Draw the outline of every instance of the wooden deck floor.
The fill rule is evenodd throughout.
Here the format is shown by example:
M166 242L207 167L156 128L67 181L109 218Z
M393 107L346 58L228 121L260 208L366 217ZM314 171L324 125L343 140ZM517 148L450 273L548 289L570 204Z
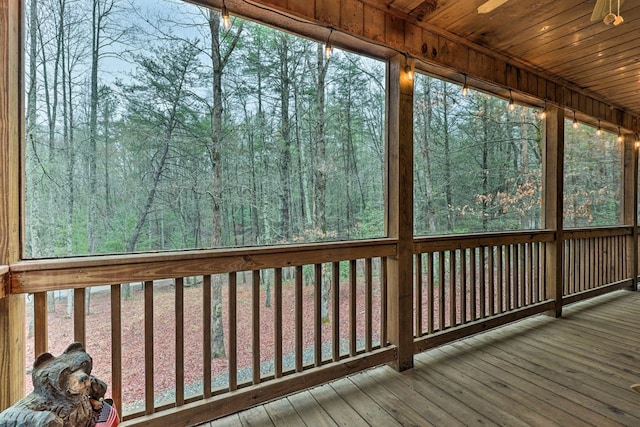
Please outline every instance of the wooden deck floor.
M469 338L416 356L414 369L399 373L386 366L377 368L277 400L204 425L216 427L221 426L456 426L461 425L546 426L640 426L640 395L630 389L630 385L640 382L640 293L619 291L608 295L566 307L562 319L539 316Z

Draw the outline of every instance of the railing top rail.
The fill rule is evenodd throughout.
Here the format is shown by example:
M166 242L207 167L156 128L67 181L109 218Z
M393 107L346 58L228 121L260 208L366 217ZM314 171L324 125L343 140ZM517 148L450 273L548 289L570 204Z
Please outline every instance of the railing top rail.
M481 247L524 243L553 241L555 237L555 231L551 230L529 230L525 231L516 231L504 232L482 233L462 235L458 234L419 237L414 239L414 253L420 253Z
M633 226L627 225L621 226L598 227L588 228L579 228L565 229L563 232L563 236L564 240L603 237L609 237L629 235L633 234Z
M259 247L154 253L30 260L18 262L10 266L10 293L30 293L61 289L80 288L99 285L116 284L170 278L234 272L296 266L356 259L390 256L396 253L396 239L374 239L357 241Z

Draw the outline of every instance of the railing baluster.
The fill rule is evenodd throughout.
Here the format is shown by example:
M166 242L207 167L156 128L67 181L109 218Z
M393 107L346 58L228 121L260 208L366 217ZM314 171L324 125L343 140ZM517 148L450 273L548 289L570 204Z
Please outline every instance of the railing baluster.
M211 275L208 274L203 276L202 293L203 315L202 322L203 320L203 394L204 398L211 397L211 382L212 378L211 367L212 360L211 341L211 317L212 313L211 300L212 296L211 287Z
M512 245L513 249L513 308L520 308L520 260L520 245L516 244Z
M445 251L440 251L438 258L439 273L438 286L438 311L439 317L438 330L443 331L445 328L445 267Z
M357 300L356 296L357 288L357 264L355 259L350 261L350 270L349 274L350 290L349 300L350 322L350 356L355 356L357 351L357 327L356 320Z
M535 246L536 246L535 242L527 243L528 255L529 255L527 259L528 264L527 268L529 285L529 304L536 302L534 294L535 294L535 287L533 279L534 271L537 267L534 260L534 256Z
M373 347L372 342L373 335L372 332L372 311L373 299L372 295L373 287L372 260L371 258L365 258L365 333L365 349L367 352L371 352Z
M116 409L122 413L122 335L121 308L121 284L111 285L110 295L111 303L111 354L112 376L112 381L110 393L115 405Z
M380 341L381 347L386 347L388 343L387 334L387 308L388 274L387 257L381 257L381 305L380 309L381 311L380 334L381 338Z
M450 327L456 327L456 314L457 310L456 293L456 250L451 250L449 254L449 323Z
M476 256L477 248L472 248L470 251L470 318L473 322L477 317L477 291L476 293L477 285L477 278L476 274L477 270L477 261Z
M150 416L154 411L154 344L153 340L154 332L154 295L154 281L145 281L144 284L144 332L145 340L144 339L145 352L145 414Z
M486 279L485 256L485 251L486 247L483 246L479 248L479 268L480 266L479 275L479 298L480 300L479 317L483 319L486 315Z
M47 292L39 292L34 294L34 358L43 353L48 351L48 314L47 303L48 296Z
M282 317L283 313L282 292L282 268L275 268L274 271L274 344L275 348L274 355L274 374L275 378L280 378L283 374L283 355L282 342L283 332Z
M518 244L520 251L520 300L519 307L525 306L526 302L526 287L527 289L526 280L526 244Z
M505 296L506 310L509 311L514 307L511 303L511 288L513 285L513 276L511 266L511 248L514 246L510 244L505 247L505 258L504 262L506 269L505 268L506 277L506 281L504 289L506 294Z
M295 311L295 366L296 372L302 372L303 368L303 294L302 296L303 288L303 270L302 266L296 266L295 271L295 305L294 309Z
M74 340L81 343L86 346L86 325L85 318L86 320L85 288L78 288L73 290L74 295L73 297L74 305L73 310L74 336Z
M494 246L487 247L488 253L488 300L489 306L488 308L490 316L495 314L495 281L494 250Z
M422 278L422 254L415 254L415 289L414 294L415 310L414 337L418 337L423 335L422 326L422 301L423 303L422 286L423 281Z
M322 328L321 330L322 322L322 264L315 264L314 267L315 278L314 282L314 364L317 368L322 365Z
M332 265L332 361L337 362L340 358L340 262L333 262Z
M260 384L261 378L261 371L260 332L260 270L253 270L252 273L252 372L253 376L252 381L254 385Z
M461 280L460 287L461 305L460 307L461 323L464 324L467 322L467 288L468 284L467 275L467 256L468 250L464 247L461 251L460 259L461 269Z
M229 329L229 353L228 357L229 369L229 390L232 391L236 390L238 385L237 338L237 272L232 272L228 274L228 307Z
M496 252L497 258L496 262L497 266L497 309L498 313L504 313L504 300L503 302L504 294L503 290L504 282L503 276L504 277L503 257L504 245L496 246Z
M435 295L434 286L435 273L434 270L434 253L430 251L427 255L427 259L428 263L427 267L428 271L427 278L428 300L427 311L428 333L433 335L434 329L435 316L434 313L435 306L434 295Z
M599 258L598 253L597 239L593 238L595 239L590 239L590 253L591 251L590 260L590 265L591 263L589 281L591 287L597 287L598 277L598 267L597 263Z
M184 403L184 279L180 277L175 279L175 359L176 405L181 407Z

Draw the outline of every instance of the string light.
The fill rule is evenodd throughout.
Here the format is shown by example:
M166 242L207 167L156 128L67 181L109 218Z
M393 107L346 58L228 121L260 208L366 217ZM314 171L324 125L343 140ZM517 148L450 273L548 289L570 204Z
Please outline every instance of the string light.
M330 41L330 38L333 31L333 28L330 27L330 32L325 45L325 56L326 60L329 60L331 58L332 52L332 45Z
M621 134L621 130L619 125L618 127L618 139L617 137L618 142L622 142L623 140L623 135Z
M540 118L541 120L545 120L547 115L547 102L545 99L544 103L544 107L540 114Z
M575 129L577 129L579 124L577 119L576 117L576 113L574 109L573 114L573 122L572 127Z
M462 90L462 96L466 97L468 94L469 88L468 90L467 80L467 76L468 75L464 74L464 82Z
M601 136L602 135L602 131L600 123L600 119L598 119L598 125L596 133L597 136Z
M636 148L640 148L640 135L636 132L634 136L635 142L635 146Z
M223 26L225 30L229 30L231 26L231 22L229 12L224 1L223 0L223 5L221 11L221 15Z
M404 70L407 76L410 80L413 80L414 76L412 68L408 61L408 57L409 56L405 55L405 63Z
M515 109L515 103L512 96L512 91L513 90L509 89L509 97L508 110L510 111L514 111Z

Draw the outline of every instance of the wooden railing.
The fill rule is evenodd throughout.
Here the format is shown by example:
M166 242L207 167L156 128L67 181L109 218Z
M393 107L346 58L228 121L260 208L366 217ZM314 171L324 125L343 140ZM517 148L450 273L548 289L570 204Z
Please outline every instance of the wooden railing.
M30 261L12 265L11 292L33 294L34 354L49 350L48 333L47 292L73 288L73 318L69 338L111 348L110 391L118 407L124 409L124 418L134 425L183 425L218 417L267 400L395 359L395 348L387 344L386 259L396 253L395 240L382 239L370 241L219 251L207 251ZM95 342L96 320L86 313L87 295L98 295L92 287L105 285L108 292L108 313L98 321L109 324L110 337L101 337L104 342ZM224 312L225 356L212 354L212 309ZM143 384L143 400L136 406L122 390L131 383ZM158 383L158 372L164 365L170 370L170 387ZM125 344L124 333L139 337L139 343L131 348ZM221 293L223 304L212 306L212 291ZM194 379L191 365L199 366L199 375ZM129 300L122 294L127 285L132 295ZM198 331L195 339L190 332L194 327Z
M633 227L607 227L600 228L565 230L563 246L564 259L563 268L563 302L568 303L589 297L613 287L622 287L631 286L632 277L631 266L633 244L632 239Z
M415 319L414 334L416 352L492 327L512 321L518 318L549 310L554 302L546 300L545 279L545 243L554 241L554 232L540 232L485 234L466 236L443 236L416 239L414 243L415 263L414 285Z
M214 418L380 364L397 361L397 348L388 343L387 259L398 256L397 243L393 238L364 241L257 248L25 261L0 271L0 277L9 278L9 293L34 294L32 314L34 334L28 358L63 343L49 341L49 330L68 331L65 346L72 339L86 343L89 350L102 346L109 348L109 360L99 362L96 375L107 379L117 407L121 408L127 425L187 425ZM414 238L414 307L413 352L417 352L538 313L558 309L547 282L550 276L548 254L557 248L555 231L539 231L427 237ZM613 227L564 231L562 244L563 304L631 284L632 227ZM73 290L73 311L71 319L52 318L48 308L53 293L65 290ZM89 299L101 297L108 308L104 313L87 313ZM223 353L214 355L216 336L216 322L223 324ZM141 384L139 394L128 391L131 384Z

